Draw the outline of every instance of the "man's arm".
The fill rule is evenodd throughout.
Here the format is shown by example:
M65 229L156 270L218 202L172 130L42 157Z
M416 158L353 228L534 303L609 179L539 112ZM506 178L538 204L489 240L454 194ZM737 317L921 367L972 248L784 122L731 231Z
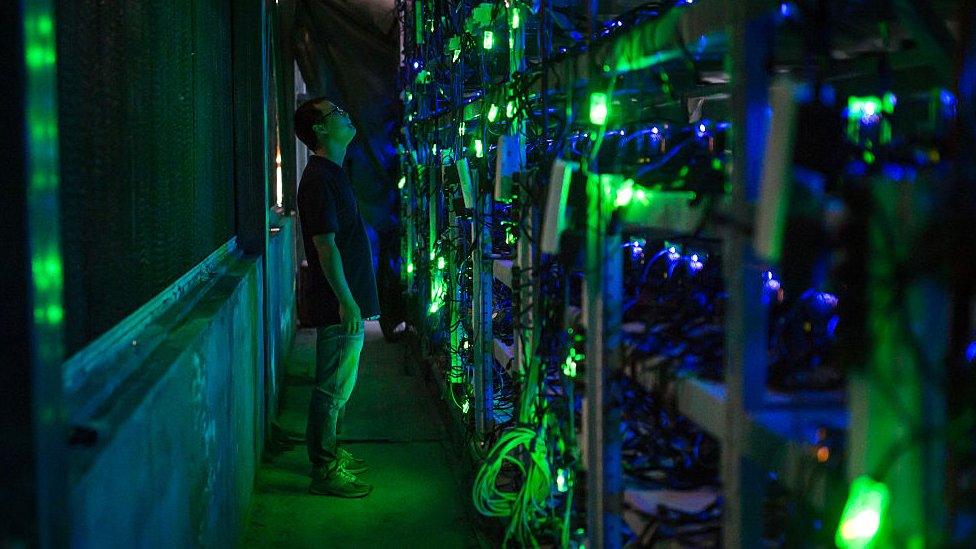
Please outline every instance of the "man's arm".
M326 278L330 284L339 301L340 307L340 313L346 334L352 335L358 331L358 326L361 321L361 311L350 290L343 269L341 256L334 240L334 232L313 236L313 242L318 253L321 267Z

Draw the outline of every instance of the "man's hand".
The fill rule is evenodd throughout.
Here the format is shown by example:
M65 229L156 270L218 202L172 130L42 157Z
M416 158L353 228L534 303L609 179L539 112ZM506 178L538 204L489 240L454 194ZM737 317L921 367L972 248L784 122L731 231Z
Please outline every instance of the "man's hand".
M343 330L346 335L355 335L359 329L359 325L362 321L361 315L361 311L358 305L354 300L348 303L340 304L339 313L342 320Z
M334 232L313 236L313 242L318 253L323 273L340 302L339 311L344 333L350 335L355 335L359 330L359 326L362 321L361 311L350 290L344 274L340 253L335 243Z

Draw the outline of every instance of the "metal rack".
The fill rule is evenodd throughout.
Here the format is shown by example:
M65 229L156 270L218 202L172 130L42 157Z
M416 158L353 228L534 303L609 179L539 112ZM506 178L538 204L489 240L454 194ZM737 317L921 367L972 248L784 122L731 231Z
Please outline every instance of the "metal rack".
M772 15L781 3L701 0L660 20L645 23L576 55L545 65L549 76L534 83L533 93L549 93L542 83L586 78L595 67L601 67L600 79L673 63L688 55L728 60L735 162L731 172L732 192L719 207L730 219L721 232L725 282L729 297L725 336L725 383L686 378L670 384L678 410L720 441L723 506L723 547L758 547L763 537L763 488L771 472L787 487L806 490L809 505L823 510L831 494L825 480L808 484L809 472L823 466L813 432L822 425L845 431L849 442L846 465L848 480L873 469L887 449L902 442L898 434L881 432L879 425L896 426L890 399L882 389L895 368L875 353L863 373L851 377L847 402L830 395L809 399L767 391L767 316L759 281L766 266L758 259L741 227L750 225L757 205L767 128L765 113L770 82L765 71L774 33ZM620 235L610 222L613 208L598 176L589 183L584 322L587 328L587 387L585 436L587 440L588 548L619 547L624 502L639 496L624 490L620 462L619 411L610 405L607 376L621 367ZM490 425L492 359L516 373L526 372L536 334L528 333L511 347L493 336L491 327L492 283L495 279L518 291L520 303L530 302L537 287L519 282L533 268L535 251L520 242L513 260L493 258L490 243L492 195L477 184L474 248L475 416L479 434ZM893 495L906 503L897 527L899 539L924 539L940 521L938 506L927 494L944 476L938 462L919 450L887 476ZM681 196L664 194L648 205L625 212L626 219L673 234L687 234L702 225L704 215ZM917 413L921 406L938 406L944 396L924 378L909 376L898 393ZM460 112L466 120L483 112L483 101L498 95L491 87L480 98L414 120L415 125ZM944 314L927 315L920 337L945 338ZM913 291L943 304L947 300L945 292L917 287ZM878 336L878 347L904 348L887 332ZM883 308L875 303L870 316L879 326L885 322ZM413 253L415 228L408 228L404 254ZM658 381L651 373L637 379L648 388L657 387ZM945 351L944 343L931 350L930 361L936 364ZM901 365L917 372L920 366L907 357ZM531 318L517 318L516 327L533 325ZM920 471L926 483L913 483L913 471ZM427 309L423 295L417 310ZM407 195L415 188L408 178ZM520 220L532 227L532 218Z

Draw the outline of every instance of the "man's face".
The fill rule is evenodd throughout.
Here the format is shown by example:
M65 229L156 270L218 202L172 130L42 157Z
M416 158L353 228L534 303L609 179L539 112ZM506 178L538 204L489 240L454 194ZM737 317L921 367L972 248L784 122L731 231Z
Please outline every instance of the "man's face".
M356 129L353 125L349 116L345 111L329 101L323 101L317 105L319 109L323 114L323 119L315 126L316 132L319 137L320 141L331 140L346 146L356 134Z

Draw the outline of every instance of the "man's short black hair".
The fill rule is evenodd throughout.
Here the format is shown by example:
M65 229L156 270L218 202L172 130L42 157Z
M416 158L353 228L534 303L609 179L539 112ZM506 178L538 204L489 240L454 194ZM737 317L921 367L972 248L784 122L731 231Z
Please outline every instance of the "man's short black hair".
M323 96L306 101L296 110L294 118L294 124L296 136L313 152L319 147L318 139L312 126L322 121L323 114L318 107L318 104L329 99Z

